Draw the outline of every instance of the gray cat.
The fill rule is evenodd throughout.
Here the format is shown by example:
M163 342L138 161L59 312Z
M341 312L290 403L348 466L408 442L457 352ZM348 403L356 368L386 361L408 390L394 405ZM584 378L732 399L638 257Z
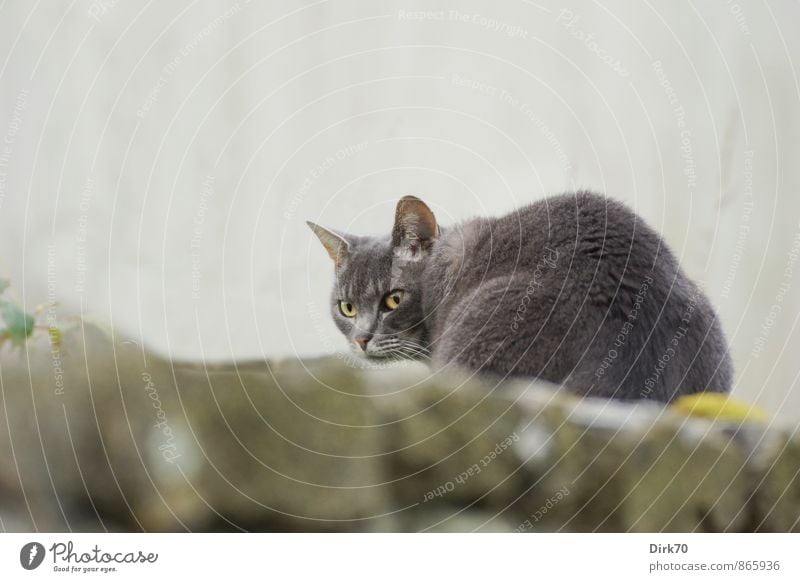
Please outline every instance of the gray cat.
M668 402L683 394L705 391L728 392L733 374L727 343L716 315L706 296L685 274L662 238L633 212L620 203L592 193L580 192L545 199L498 218L476 218L446 229L439 226L430 208L417 197L407 196L398 201L392 234L381 237L353 236L308 223L334 261L336 278L331 300L332 317L351 345L371 358L429 358L437 369L455 365L495 376L537 377L560 384L576 394L631 399L646 398Z

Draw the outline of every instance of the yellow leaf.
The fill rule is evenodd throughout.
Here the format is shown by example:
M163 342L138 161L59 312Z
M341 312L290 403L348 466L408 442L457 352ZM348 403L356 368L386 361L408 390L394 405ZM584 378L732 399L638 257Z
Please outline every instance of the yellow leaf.
M687 415L738 422L758 422L765 423L769 421L769 416L764 410L752 405L732 398L724 394L711 392L707 392L683 396L679 398L672 404L672 408Z
M50 338L51 346L56 347L60 347L61 342L62 338L62 334L59 328L51 325L48 329L48 333Z

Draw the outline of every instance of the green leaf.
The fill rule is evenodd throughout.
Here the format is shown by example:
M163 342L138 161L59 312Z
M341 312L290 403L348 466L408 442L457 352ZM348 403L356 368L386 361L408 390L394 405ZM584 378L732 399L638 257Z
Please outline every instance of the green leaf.
M0 294L1 294L10 286L10 282L8 280L0 278Z
M34 328L35 323L35 319L21 310L14 304L4 299L0 298L0 315L6 324L6 332L13 343L20 344L24 342L31 334Z

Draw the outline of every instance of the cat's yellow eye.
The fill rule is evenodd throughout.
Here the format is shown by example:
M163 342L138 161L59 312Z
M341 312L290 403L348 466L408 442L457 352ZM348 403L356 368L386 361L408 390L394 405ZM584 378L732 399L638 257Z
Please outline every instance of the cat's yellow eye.
M354 317L356 314L356 310L355 306L351 303L346 301L339 301L339 307L342 314L347 317Z
M387 308L391 310L397 309L404 296L404 292L401 290L395 290L386 295L384 302Z

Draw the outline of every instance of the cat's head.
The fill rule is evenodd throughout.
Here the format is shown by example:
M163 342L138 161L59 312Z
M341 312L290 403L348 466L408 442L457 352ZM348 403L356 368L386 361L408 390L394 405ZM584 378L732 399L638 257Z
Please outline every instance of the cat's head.
M307 223L322 243L335 265L335 278L331 300L331 312L335 323L355 351L372 358L422 358L428 355L427 335L422 306L422 275L427 259L440 231L433 213L425 203L413 196L405 196L397 204L393 229L390 234L378 237L353 235L328 229L311 222Z

